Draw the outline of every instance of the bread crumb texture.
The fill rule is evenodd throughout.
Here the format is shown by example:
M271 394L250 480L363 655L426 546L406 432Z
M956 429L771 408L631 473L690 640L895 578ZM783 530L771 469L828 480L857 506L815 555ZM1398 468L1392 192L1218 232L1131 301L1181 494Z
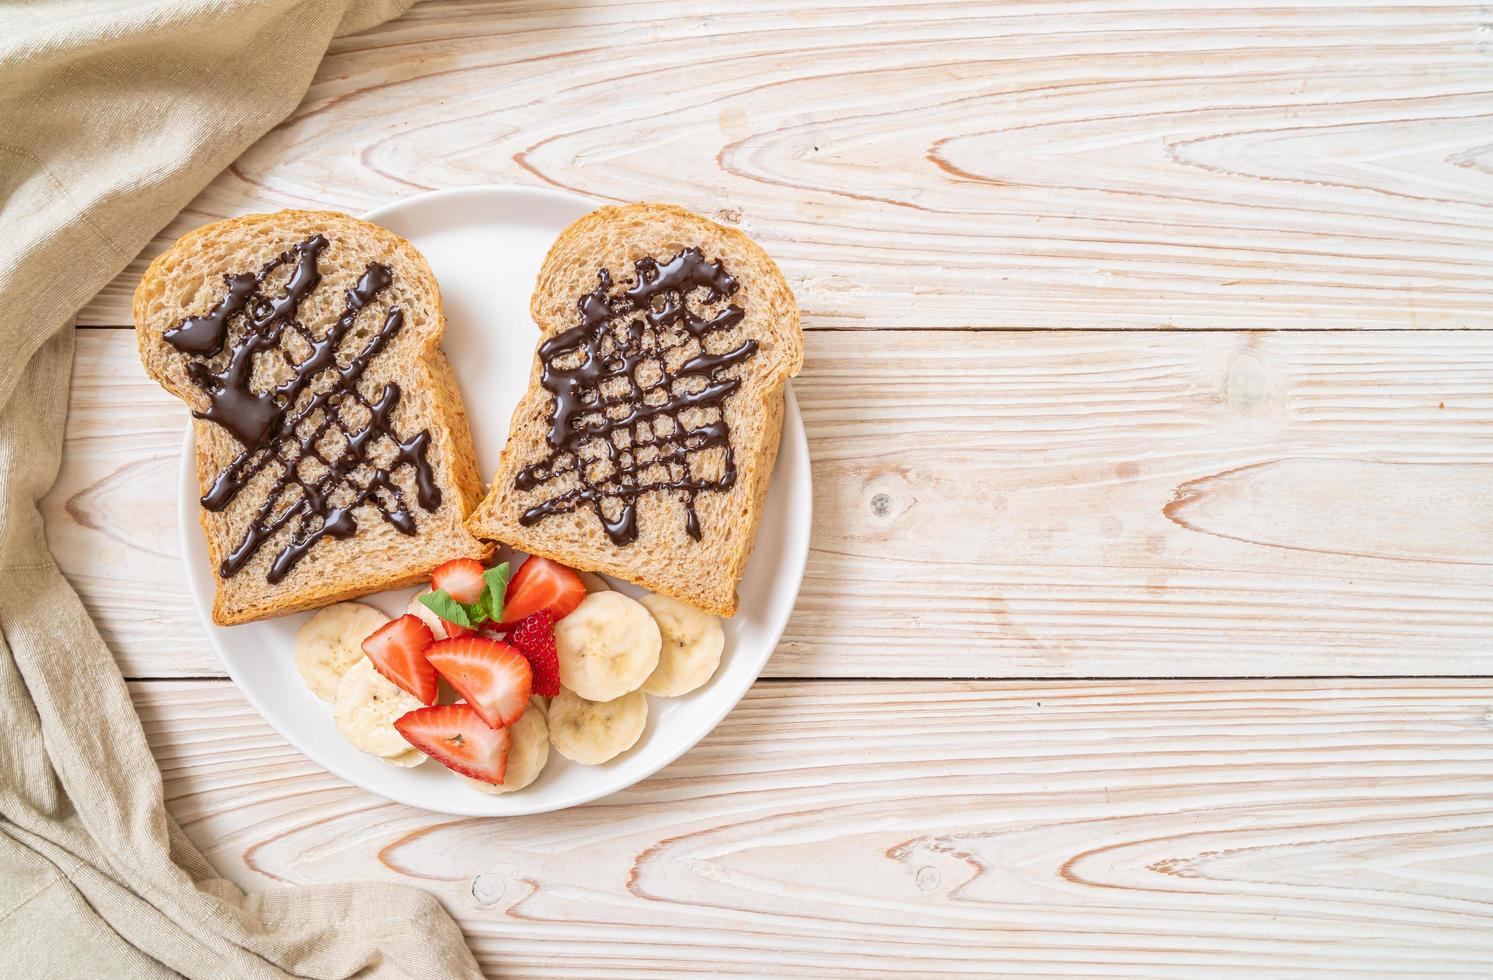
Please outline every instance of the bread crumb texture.
M576 567L619 577L721 616L735 613L736 588L752 550L781 435L785 385L802 365L803 341L797 305L787 282L773 260L746 235L675 206L642 203L598 209L561 233L545 258L531 301L531 313L540 330L528 388L512 416L510 434L488 494L468 523L475 534ZM573 415L561 421L594 437L574 440L574 452L558 451L550 439L558 399L544 384L540 349L562 333L552 365L575 373L586 353L571 342L583 324L582 299L607 297L614 305L590 348L602 369L577 388ZM735 283L725 291L692 284L678 291L646 289L661 268L692 248L702 253L702 280L721 272ZM687 405L674 412L655 412L665 401L686 402L712 384L732 388L718 404ZM648 295L645 309L628 308L628 289L636 296L642 282ZM694 331L682 322L674 304L684 304ZM729 442L710 439L723 422ZM698 525L699 540L690 535L692 509ZM704 485L730 484L726 489L679 489ZM723 358L720 367L691 369ZM734 305L741 314L721 315Z
M214 421L195 419L196 470L203 495L232 466L242 486L221 509L199 511L213 569L261 528L269 533L233 575L218 575L213 618L222 626L275 616L415 583L441 561L461 555L484 557L491 552L463 524L482 494L468 423L453 372L440 347L445 324L438 287L426 260L407 241L378 226L335 212L284 211L219 221L190 233L152 263L135 293L133 311L141 362L150 376L197 413L210 408L211 374L222 375L257 314L263 327L276 300L285 298L298 262L275 259L320 235L327 239L313 261L319 280L279 322L275 343L253 355L247 389L257 395L272 394L288 422L249 452L238 436ZM165 338L186 319L207 315L230 293L227 277L258 273L271 266L244 311L227 318L220 351L186 354ZM356 533L320 536L276 583L268 580L275 560L322 526L307 498L306 486L329 487L329 506L349 508ZM350 293L375 263L388 269L391 277L343 327L329 362L313 371L306 361L351 308ZM400 461L397 440L407 441L422 431L430 436L423 455L441 502L431 511L420 505L415 466ZM342 478L327 468L350 451L350 441L371 428L375 430ZM386 516L401 504L414 523L414 534L405 534ZM374 406L389 398L396 385L383 433L371 424ZM396 308L403 321L379 343L378 337ZM339 378L353 378L343 395L333 391ZM375 489L359 504L355 499L372 481ZM299 373L308 377L298 390L292 382ZM366 368L349 367L363 353ZM379 470L387 473L387 485L377 483Z

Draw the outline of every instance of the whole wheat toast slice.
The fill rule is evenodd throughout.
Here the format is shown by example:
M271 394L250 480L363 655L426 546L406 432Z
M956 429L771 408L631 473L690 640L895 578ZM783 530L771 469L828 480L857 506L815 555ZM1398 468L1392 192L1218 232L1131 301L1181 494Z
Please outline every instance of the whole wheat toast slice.
M201 523L217 579L213 617L226 626L278 615L418 582L438 563L457 556L486 556L492 550L463 526L482 491L466 415L452 369L439 346L445 326L439 291L428 264L409 242L382 228L336 212L284 211L220 221L185 235L151 264L134 295L133 312L140 355L148 375L193 409Z
M746 235L674 206L635 204L596 210L562 232L544 260L531 301L531 313L541 333L527 391L517 406L489 493L467 523L475 534L585 570L613 575L720 615L735 614L736 588L751 553L781 435L785 383L801 368L803 343L796 301L775 262Z

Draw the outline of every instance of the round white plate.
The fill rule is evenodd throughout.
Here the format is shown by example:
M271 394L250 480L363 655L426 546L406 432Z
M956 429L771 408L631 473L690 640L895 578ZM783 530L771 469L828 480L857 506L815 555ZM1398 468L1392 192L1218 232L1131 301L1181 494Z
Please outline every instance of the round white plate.
M648 726L634 749L600 767L574 764L553 751L542 775L525 789L497 797L477 792L433 760L413 769L397 769L350 747L335 728L330 707L310 693L293 665L293 637L309 612L223 629L210 620L214 578L200 530L192 432L189 424L180 467L179 522L190 590L209 637L231 676L262 716L294 746L334 774L382 797L430 810L462 815L513 815L552 811L594 800L644 779L686 752L725 716L757 678L781 636L800 586L808 548L812 497L808 453L801 419L790 387L781 446L753 558L740 586L740 611L726 623L726 648L721 668L708 684L683 698L649 698ZM527 305L541 261L558 232L597 205L583 197L556 191L494 186L457 189L418 195L374 211L365 217L409 239L427 257L439 281L448 321L444 347L458 374L471 422L482 473L494 472L514 406L526 386L536 333ZM415 588L363 598L392 616L403 612ZM611 585L636 596L642 590L612 581ZM523 557L504 550L500 557L515 561Z

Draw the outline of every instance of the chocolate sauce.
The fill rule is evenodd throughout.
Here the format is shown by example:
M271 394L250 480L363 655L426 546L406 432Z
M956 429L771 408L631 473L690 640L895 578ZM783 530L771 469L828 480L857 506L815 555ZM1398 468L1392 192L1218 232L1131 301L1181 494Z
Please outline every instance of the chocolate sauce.
M687 248L661 266L652 256L635 262L636 280L617 293L608 269L599 270L597 288L579 299L580 323L540 344L541 383L554 397L548 436L550 455L517 474L515 488L526 492L565 478L572 486L529 508L519 522L530 527L548 516L590 506L615 545L626 545L638 537L636 501L647 493L680 493L684 497L687 533L698 542L702 535L694 501L701 492L724 492L734 486L737 473L723 405L740 386L740 380L725 373L757 352L758 342L749 338L730 350L711 352L707 345L741 322L744 311L730 303L706 320L689 307L690 293L704 288L706 305L718 303L737 292L739 283L717 262L707 262L698 248ZM692 471L704 450L723 447L723 469L716 480L696 476ZM681 414L690 409L714 410L715 418L686 430ZM598 458L584 458L585 451L604 452L610 472L594 478ZM614 502L616 517L607 517L605 503ZM640 372L657 375L651 382L640 381ZM607 389L626 388L625 393L607 394ZM648 470L661 475L645 479ZM670 371L668 361L680 360Z
M187 318L163 337L190 358L187 375L207 395L209 407L195 416L222 426L245 447L216 478L200 503L211 512L223 511L262 470L278 466L275 478L238 545L223 560L218 573L225 578L236 574L267 542L288 527L290 537L272 561L266 580L279 583L322 538L346 539L357 533L356 509L370 503L388 523L404 534L416 534L416 523L391 472L404 465L413 468L419 505L428 512L438 509L442 497L426 457L431 440L427 429L401 442L390 421L402 392L397 384L387 383L371 403L359 389L363 374L404 325L402 310L390 307L380 327L343 366L337 356L363 310L393 281L389 267L370 263L354 288L347 291L343 312L322 337L316 337L296 319L299 306L322 283L317 261L330 242L319 233L276 257L256 272L224 276L228 294L204 315ZM291 371L288 380L261 389L254 386L255 366L260 356L278 356ZM280 295L264 296L263 286L270 274L288 263L294 263ZM394 448L389 466L375 464L372 450L385 441ZM347 409L360 406L368 421L359 428L345 419ZM241 333L229 344L229 321L242 316ZM329 438L338 448L329 452L322 444ZM297 360L292 347L310 350ZM227 346L226 363L213 367ZM320 469L314 477L302 469Z

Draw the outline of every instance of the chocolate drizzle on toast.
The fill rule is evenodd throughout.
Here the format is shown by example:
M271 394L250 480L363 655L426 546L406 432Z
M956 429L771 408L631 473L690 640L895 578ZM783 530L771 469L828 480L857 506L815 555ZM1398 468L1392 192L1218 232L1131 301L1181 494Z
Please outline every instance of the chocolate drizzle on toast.
M322 336L316 337L296 318L300 304L321 285L318 257L330 244L320 233L282 253L256 272L224 276L228 292L207 314L187 318L163 337L188 357L187 376L208 396L209 408L194 415L221 426L243 444L243 450L216 478L201 503L208 511L222 511L266 468L275 475L238 545L223 559L218 572L224 579L237 573L267 541L289 526L289 538L274 559L265 577L277 583L323 538L348 539L358 531L356 509L370 503L390 525L406 535L416 534L416 522L392 473L405 465L413 470L419 505L428 512L438 509L442 497L426 458L431 438L427 429L401 441L390 420L402 392L397 384L387 383L372 402L358 388L364 373L404 325L403 311L391 306L379 328L342 364L337 357L362 312L393 280L389 267L370 263L353 289L347 290L344 310ZM287 374L272 359L283 361L289 376L277 383L255 382L256 366L263 355L275 375ZM266 296L263 287L270 274L289 263L289 274L280 295ZM394 450L383 466L375 461L374 450L386 441ZM230 344L229 326L234 317L242 317L241 330Z
M687 248L663 264L651 256L635 261L636 280L617 291L607 268L600 269L598 287L578 300L581 323L544 341L539 348L542 386L554 396L546 457L518 472L514 486L524 492L555 482L558 492L523 512L519 523L529 527L549 516L590 506L614 545L626 545L637 539L637 500L649 493L682 495L686 511L686 531L696 542L703 536L694 504L699 493L729 491L737 476L724 402L742 383L727 372L755 354L759 344L750 338L727 350L717 350L745 315L740 307L729 303L707 318L690 309L691 293L704 289L703 306L718 304L738 291L738 282L717 262L707 262L699 248ZM711 452L718 449L714 476L704 475Z

